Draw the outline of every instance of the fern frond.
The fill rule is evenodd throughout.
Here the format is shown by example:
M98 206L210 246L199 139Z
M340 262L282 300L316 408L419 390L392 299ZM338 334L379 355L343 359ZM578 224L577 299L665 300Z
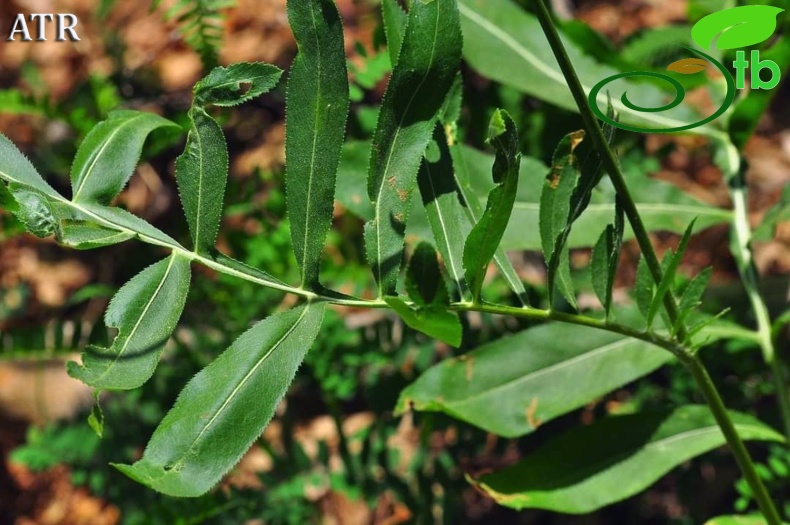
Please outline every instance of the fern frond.
M219 64L218 56L222 40L224 16L222 10L236 6L235 0L175 0L174 4L164 12L164 19L168 21L176 21L179 27L179 31L185 42L200 55L204 66L207 70L215 67ZM155 0L151 6L155 9L159 7L161 0Z

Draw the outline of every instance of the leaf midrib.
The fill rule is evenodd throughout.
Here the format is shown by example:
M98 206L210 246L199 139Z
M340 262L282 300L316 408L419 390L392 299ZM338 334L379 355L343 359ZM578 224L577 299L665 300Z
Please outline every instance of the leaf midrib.
M435 32L431 47L431 57L427 68L424 75L416 89L412 93L411 97L399 122L390 149L388 158L381 179L376 202L375 217L377 249L377 259L376 263L378 271L379 281L379 292L380 296L384 296L383 282L384 276L382 270L383 257L381 246L381 204L383 191L387 183L387 177L391 163L402 128L405 120L417 95L421 90L433 67L436 51L439 29L439 23L441 16L441 9L437 4L436 11ZM406 42L405 37L401 47L401 56Z
M235 387L227 398L212 417L207 423L181 456L168 471L164 471L160 479L164 477L171 472L177 471L201 439L236 396L254 374L283 342L295 331L309 311L312 304L308 303L299 317L280 339L262 356Z
M132 117L118 126L103 143L101 148L92 158L90 166L85 173L73 197L74 202L78 200L80 195L104 151L105 151L114 138L120 133L123 128L148 114L143 113Z

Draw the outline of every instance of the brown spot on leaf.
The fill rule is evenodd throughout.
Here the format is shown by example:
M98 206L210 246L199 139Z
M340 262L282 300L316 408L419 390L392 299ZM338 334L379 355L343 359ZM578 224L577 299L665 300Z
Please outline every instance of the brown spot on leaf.
M534 429L536 429L542 425L542 421L535 417L538 406L539 401L537 397L533 398L526 412L526 416L528 424Z
M665 69L682 74L694 74L703 71L707 68L707 63L705 60L696 58L687 58L672 63Z
M409 197L410 194L411 193L405 190L397 190L398 196L398 197L402 202L406 202Z
M394 189L396 184L396 179L394 176L390 176L387 180L387 184L388 183L390 187Z
M585 137L585 130L579 130L570 134L571 141L571 152L572 154L575 150L584 139Z

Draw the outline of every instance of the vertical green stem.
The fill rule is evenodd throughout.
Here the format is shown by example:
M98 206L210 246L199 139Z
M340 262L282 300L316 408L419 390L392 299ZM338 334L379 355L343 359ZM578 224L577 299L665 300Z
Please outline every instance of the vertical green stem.
M590 106L585 92L552 19L544 0L536 0L538 18L567 82L585 124L585 128L595 147L618 195L621 199L624 212L628 219L649 269L657 285L664 279L661 264L652 245L647 231L626 182L618 161L607 140ZM664 299L664 305L670 320L674 325L678 317L677 303L670 292ZM677 332L680 340L686 340L686 327L682 322Z
M764 359L771 369L772 374L776 389L786 439L790 442L790 395L784 369L775 348L772 332L772 325L768 309L759 291L758 284L759 280L751 249L752 233L748 215L748 207L744 177L742 173L733 180L731 193L734 205L734 217L732 227L732 252L737 262L746 291L756 319L757 330Z
M663 279L663 271L650 239L616 158L590 106L585 92L552 19L544 0L536 0L535 5L539 20L575 100L593 144L598 152L617 192L654 280L658 283ZM768 492L759 476L749 453L738 434L718 392L702 362L695 356L687 354L680 355L704 396L735 457L746 480L754 494L761 511L769 525L781 525L781 520ZM677 305L672 294L667 294L664 303L670 321L674 324L678 316ZM678 331L678 337L682 342L686 337L686 329L682 325Z
M683 362L694 378L729 445L743 474L753 493L761 512L769 525L782 525L781 518L762 480L759 476L749 453L739 435L713 382L704 366L697 356L689 356Z

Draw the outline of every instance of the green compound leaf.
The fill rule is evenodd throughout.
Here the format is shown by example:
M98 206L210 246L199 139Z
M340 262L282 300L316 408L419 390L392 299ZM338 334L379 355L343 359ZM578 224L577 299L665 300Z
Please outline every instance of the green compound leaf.
M209 104L224 107L236 106L254 99L268 92L276 86L282 74L282 70L270 64L256 62L254 63L238 63L225 67L214 68L206 77L196 84L193 91L195 99L195 105L202 106Z
M674 359L668 352L644 342L608 332L571 325L549 324L489 343L459 358L446 360L430 369L403 391L397 406L398 414L413 409L419 411L442 412L500 436L512 438L529 434L542 424L585 405L608 393L648 374ZM623 317L629 315L626 311L617 313Z
M674 468L693 458L722 446L726 442L708 406L686 406L667 413L644 413L606 418L591 425L578 427L537 450L512 467L480 478L477 482L483 490L501 504L515 509L534 508L572 514L586 514L638 494ZM778 432L749 416L730 412L738 433L744 440L783 442L783 437Z
M470 227L459 198L454 176L452 159L442 127L437 125L433 138L439 146L440 156L436 163L424 158L418 177L420 191L436 245L446 268L457 289L458 297L464 298L467 290L463 270L463 245L470 231Z
M408 14L402 9L397 0L382 0L382 13L389 55L392 67L397 65L408 21Z
M578 131L565 136L556 149L553 159L553 165L546 177L541 197L539 225L542 245L548 268L548 291L549 301L553 304L555 290L561 292L572 306L576 306L575 295L570 277L569 256L567 242L574 218L572 214L572 200L577 191L577 187L581 174L577 166L574 151L584 138L584 131Z
M137 388L146 382L153 374L166 344L175 328L183 310L190 284L190 260L175 254L148 268L129 281L113 298L105 315L105 323L109 327L118 329L118 334L110 349L91 347L82 354L82 366L73 361L68 364L68 374L97 389L106 390L128 390Z
M344 137L349 105L349 88L342 23L336 6L330 0L289 0L288 5L289 20L300 50L292 66L288 85L286 147L287 165L286 178L288 213L290 218L292 239L297 260L302 271L302 285L314 288L318 285L320 265L324 244L332 222L336 179Z
M489 142L496 148L496 157L493 169L493 178L496 185L489 195L486 210L470 234L465 245L463 258L466 281L470 289L474 303L479 301L485 275L489 264L500 248L500 244L509 221L516 198L521 158L518 135L515 124L506 112L498 110L492 119L489 134Z
M128 110L120 110L110 113L109 118L95 126L80 145L72 167L71 176L74 203L95 203L107 205L121 192L134 172L141 156L143 146L150 133L157 129L167 127L175 127L175 124L155 114Z
M766 5L749 5L727 9L708 15L694 25L692 29L692 38L702 49L713 49L714 40L718 37L715 47L722 50L749 47L760 43L771 37L777 29L777 17L784 9Z
M191 126L184 152L176 161L176 173L180 196L195 248L196 253L205 253L214 248L219 229L222 214L229 167L229 158L224 134L217 122L200 107L193 106L189 113Z
M394 69L383 102L373 142L368 182L368 196L374 204L374 219L365 226L365 238L368 261L371 264L381 297L394 294L403 255L404 235L413 191L422 157L432 135L435 124L457 72L461 57L462 37L456 0L413 1L409 14L407 26L397 65Z
M133 479L163 494L180 497L197 497L209 491L241 458L266 427L318 334L327 307L323 304L312 304L274 315L256 325L234 342L232 346L188 383L171 410L156 429L141 460L132 465L114 465L122 472Z

